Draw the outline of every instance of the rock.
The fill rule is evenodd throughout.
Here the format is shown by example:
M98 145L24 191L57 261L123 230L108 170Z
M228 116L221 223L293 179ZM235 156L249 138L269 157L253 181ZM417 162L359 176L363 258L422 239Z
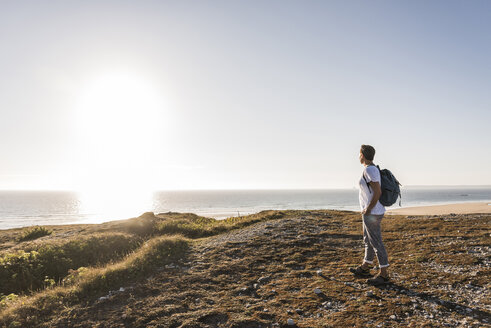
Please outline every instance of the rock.
M322 293L322 292L319 288L315 288L314 291L315 295L316 293L317 295Z
M322 273L322 269L320 269L316 271L317 275L321 275Z
M290 326L294 326L295 324L294 320L290 318L287 320L287 324Z
M371 291L367 291L366 294L367 297L373 297L374 295L375 294Z
M124 292L125 290L125 288L124 287L120 287L119 292Z
M271 277L267 276L263 276L259 278L257 282L260 284L264 284L269 282L271 279Z
M332 303L328 301L327 301L323 303L322 302L322 306L325 308L330 308L332 307Z
M255 289L258 289L259 287L259 283L258 285L257 283L253 285L254 290Z
M396 316L395 315L391 315L390 318L392 320L396 320Z
M300 309L296 309L295 312L300 315L304 314L302 313L304 312Z

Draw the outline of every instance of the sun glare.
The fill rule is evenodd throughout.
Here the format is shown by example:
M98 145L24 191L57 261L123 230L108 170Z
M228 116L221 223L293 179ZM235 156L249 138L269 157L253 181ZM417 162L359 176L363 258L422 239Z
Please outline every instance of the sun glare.
M76 173L78 188L86 202L100 208L104 202L117 196L117 202L131 207L134 202L142 203L141 195L147 195L153 189L152 180L152 171L155 167L156 158L162 153L165 144L162 132L165 108L161 97L154 86L146 80L133 74L121 73L101 74L82 88L76 110L76 125L78 144L77 152L78 156Z

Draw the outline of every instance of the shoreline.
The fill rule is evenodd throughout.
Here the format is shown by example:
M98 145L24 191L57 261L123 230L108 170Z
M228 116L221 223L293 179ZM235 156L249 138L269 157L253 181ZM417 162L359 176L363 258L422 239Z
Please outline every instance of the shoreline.
M387 215L437 215L460 214L491 214L491 201L488 202L479 202L457 203L438 205L419 206L391 209L386 212Z

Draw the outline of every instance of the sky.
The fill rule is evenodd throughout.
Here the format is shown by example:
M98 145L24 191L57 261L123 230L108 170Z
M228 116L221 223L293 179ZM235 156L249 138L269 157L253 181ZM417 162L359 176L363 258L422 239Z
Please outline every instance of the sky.
M370 144L376 148L375 163L392 171L403 185L491 185L491 96L491 3L487 1L46 1L0 1L0 189L30 189L97 190L133 188L139 190L206 189L267 189L354 188L363 170L358 160L360 144Z

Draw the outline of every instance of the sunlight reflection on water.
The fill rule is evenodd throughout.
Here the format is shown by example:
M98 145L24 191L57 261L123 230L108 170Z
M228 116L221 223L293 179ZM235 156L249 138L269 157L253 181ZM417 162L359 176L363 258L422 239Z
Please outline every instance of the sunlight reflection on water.
M188 212L210 217L219 218L245 215L271 209L334 209L359 211L357 191L353 189L335 190L254 190L176 191L143 192L144 188L133 188L128 191L123 188L101 188L84 192L56 191L0 191L0 229L30 226L87 223L98 223L135 217L149 211L157 213L168 212ZM404 207L478 201L489 202L491 198L491 187L460 187L458 188L407 188L403 190L402 204Z

